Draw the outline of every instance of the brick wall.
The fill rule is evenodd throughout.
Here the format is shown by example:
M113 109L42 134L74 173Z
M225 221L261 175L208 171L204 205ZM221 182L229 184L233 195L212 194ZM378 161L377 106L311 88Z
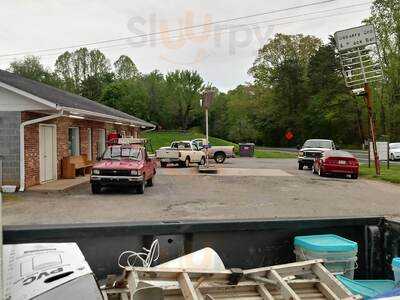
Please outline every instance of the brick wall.
M0 114L0 167L3 167L0 171L0 185L2 180L3 185L19 185L19 161L20 163L19 155L20 133L19 129L21 120L19 112L1 111Z
M87 129L92 128L92 156L94 160L98 155L99 129L105 129L107 134L114 130L120 131L125 130L128 135L138 135L134 128L127 126L118 126L108 123L86 120L82 120L65 117L61 117L56 119L41 123L42 124L56 124L57 140L57 174L58 178L62 178L61 169L61 164L62 158L69 156L68 139L68 128L73 127L78 127L80 136L80 154L88 154L88 136ZM25 127L25 183L26 187L40 184L39 141L39 124L33 124ZM43 117L40 114L23 112L22 117L22 121Z

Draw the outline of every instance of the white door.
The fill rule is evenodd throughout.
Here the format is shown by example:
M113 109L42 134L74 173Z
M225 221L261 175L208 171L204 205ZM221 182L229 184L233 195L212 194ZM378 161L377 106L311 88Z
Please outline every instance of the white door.
M54 180L56 179L56 138L55 140L56 135L55 126L49 125L40 125L39 134L40 154L39 152L40 158L40 181L43 182Z
M87 152L88 160L92 160L92 130L91 128L87 128Z
M106 134L105 129L99 129L99 134L98 147L98 151L97 156L100 157L102 156L105 151L106 145Z

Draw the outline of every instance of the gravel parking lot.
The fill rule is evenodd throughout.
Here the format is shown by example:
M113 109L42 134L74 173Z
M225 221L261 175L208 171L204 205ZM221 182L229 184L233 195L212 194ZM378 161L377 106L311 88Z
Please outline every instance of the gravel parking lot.
M320 178L309 171L298 171L295 159L256 159L236 158L228 161L223 167L227 175L219 176L199 175L192 169L158 169L154 187L147 188L144 195L134 194L130 191L109 190L100 195L91 195L89 184L82 185L63 193L48 193L26 192L6 199L3 204L3 224L9 225L26 224L85 223L139 221L226 219L320 217L347 216L374 216L379 215L400 216L400 186L381 182L335 178Z

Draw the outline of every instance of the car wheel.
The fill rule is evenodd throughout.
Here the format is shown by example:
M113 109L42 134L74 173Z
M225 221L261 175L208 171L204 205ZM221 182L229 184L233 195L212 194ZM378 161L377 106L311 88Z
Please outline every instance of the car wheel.
M154 177L151 178L147 180L147 185L148 187L152 187L154 184L154 180L153 182Z
M101 186L96 184L92 184L91 187L92 194L100 194L101 192Z
M187 157L184 163L184 167L186 168L190 167L190 159L191 158Z
M225 153L219 152L220 153L215 153L214 158L215 162L219 164L225 163L223 162L226 160L226 156Z
M166 168L167 167L167 163L165 162L161 162L161 166L162 168Z
M351 174L351 178L354 179L358 179L358 175L356 172L355 174Z
M200 161L199 164L200 165L205 165L206 161L205 157L203 156Z
M301 170L303 170L304 165L301 163L298 164L298 169Z
M390 160L393 161L395 160L393 152L390 156Z
M140 194L144 194L145 187L146 183L147 182L143 180L139 186L137 188L137 193Z

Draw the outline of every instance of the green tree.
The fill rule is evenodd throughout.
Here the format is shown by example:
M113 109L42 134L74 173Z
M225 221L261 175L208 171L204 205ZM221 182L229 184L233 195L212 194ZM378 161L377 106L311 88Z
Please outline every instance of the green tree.
M385 81L381 87L381 91L376 91L377 98L381 101L380 105L381 107L380 114L381 126L385 127L386 121L389 128L389 134L394 141L400 138L400 50L400 2L396 0L374 0L371 10L371 16L366 22L374 25L378 36L380 52L382 57L383 69L385 77ZM388 120L385 119L388 115Z
M301 34L293 35L277 34L276 36L259 50L258 55L252 67L249 72L255 79L257 84L265 86L269 85L271 79L274 75L273 73L275 69L282 65L287 60L297 61L299 65L306 69L310 58L318 49L322 45L322 41L318 38L311 36L305 36Z
M64 84L63 88L70 91L84 96L93 97L99 95L105 83L109 81L111 70L109 62L105 55L100 51L96 49L90 51L86 48L81 48L71 52L66 52L58 57L55 63L55 73L62 79ZM97 98L93 98L93 100L97 100Z
M27 78L55 86L60 86L61 83L59 79L56 75L42 65L39 58L34 56L28 56L20 60L13 61L10 65L9 71Z
M137 68L133 61L132 62L131 58L125 55L121 55L118 59L118 60L114 62L115 73L117 79L126 80L138 77L139 73Z
M195 71L183 70L184 71L177 70L177 71L166 74L166 82L168 91L167 104L169 111L176 122L176 126L185 130L194 125L193 121L197 118L200 118L200 111L199 102L201 97L201 93L203 89L203 80L199 74Z

